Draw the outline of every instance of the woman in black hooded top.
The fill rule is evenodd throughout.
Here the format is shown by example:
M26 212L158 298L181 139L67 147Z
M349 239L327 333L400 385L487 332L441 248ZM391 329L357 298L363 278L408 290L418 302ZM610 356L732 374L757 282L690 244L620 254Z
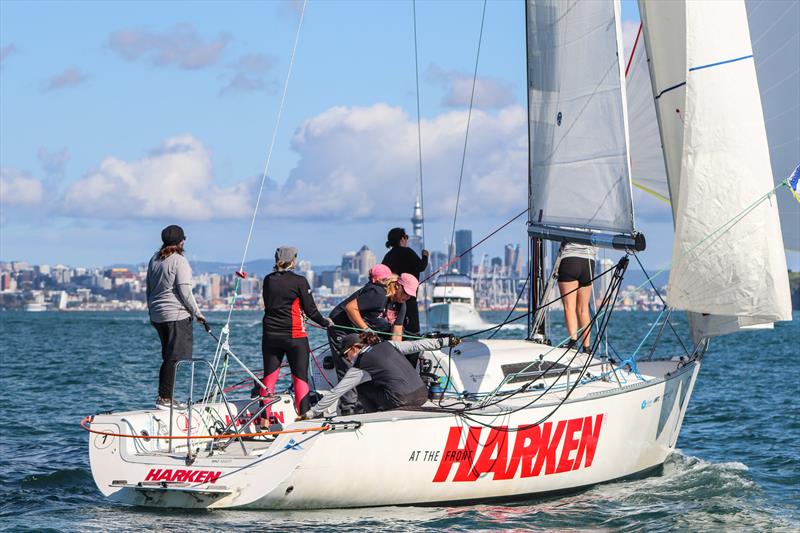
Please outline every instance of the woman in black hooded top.
M401 275L407 273L418 279L421 273L425 271L428 265L429 252L423 249L421 259L414 250L408 247L409 237L403 228L392 228L388 233L386 245L389 250L383 258L382 263L390 268L394 274ZM404 330L413 335L417 335L420 331L419 313L416 297L407 300Z

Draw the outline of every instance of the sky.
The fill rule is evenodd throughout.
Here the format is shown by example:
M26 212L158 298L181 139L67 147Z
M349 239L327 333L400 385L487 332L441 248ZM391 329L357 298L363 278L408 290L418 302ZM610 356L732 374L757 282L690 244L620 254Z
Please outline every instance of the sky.
M2 0L0 12L0 259L85 266L144 262L160 244L159 229L174 222L185 227L189 259L238 262L242 259L262 175L267 176L246 259L268 258L281 243L299 246L301 257L317 264L338 263L342 253L367 245L381 258L387 229L397 225L411 229L409 220L419 188L420 149L427 249L445 250L451 235L483 2L474 1L416 2L421 124L418 137L413 4L409 1L310 1L306 7L280 122L276 130L281 99L303 2L22 2ZM496 0L487 4L456 229L472 229L475 242L525 208L527 196L527 143L525 97L524 3ZM647 236L648 248L641 257L648 268L664 268L671 257L672 223L668 206L658 207L636 190L635 200L647 208L637 211L637 228ZM521 218L474 252L500 256L505 243L525 243L525 225ZM635 1L623 1L624 41L631 43L639 23Z

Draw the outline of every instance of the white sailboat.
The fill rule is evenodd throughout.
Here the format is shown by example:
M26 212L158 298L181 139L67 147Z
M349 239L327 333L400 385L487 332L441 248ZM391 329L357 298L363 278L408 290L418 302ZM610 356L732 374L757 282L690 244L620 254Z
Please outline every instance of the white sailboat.
M433 286L431 303L428 309L427 314L430 329L437 330L475 330L483 328L487 325L482 319L476 307L475 294L472 284L472 280L467 276L454 273L437 276Z
M184 411L145 410L95 415L82 423L91 433L89 444L92 473L100 492L117 502L158 507L296 509L501 500L575 489L658 469L674 449L709 337L742 327L791 319L785 265L774 197L757 200L773 187L754 65L752 61L745 8L741 1L706 4L641 0L645 41L652 71L651 105L656 102L676 227L675 256L669 284L669 306L693 312L694 348L688 355L667 360L614 362L531 340L484 340L464 343L455 350L424 353L434 376L448 385L445 397L419 408L298 422L288 394L274 397L271 415L285 426L273 441L253 437L258 401L229 399L213 374L206 389L213 393ZM543 330L546 267L540 254L543 239L567 239L635 252L645 243L633 226L625 70L622 58L619 2L610 1L527 0L531 193L529 230L533 246L532 300L537 303L529 337L536 338ZM624 257L615 269L595 322L601 333L609 319L627 261ZM224 335L218 352L238 361ZM681 109L680 126L666 116L669 109Z

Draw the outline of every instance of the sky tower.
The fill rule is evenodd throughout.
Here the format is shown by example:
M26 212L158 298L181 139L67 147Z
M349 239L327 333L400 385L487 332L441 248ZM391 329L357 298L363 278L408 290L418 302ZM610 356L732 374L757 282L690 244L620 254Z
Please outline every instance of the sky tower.
M421 254L423 238L423 224L424 220L420 196L418 193L414 207L413 214L411 218L412 226L412 233L409 237L409 247L413 249L417 254Z

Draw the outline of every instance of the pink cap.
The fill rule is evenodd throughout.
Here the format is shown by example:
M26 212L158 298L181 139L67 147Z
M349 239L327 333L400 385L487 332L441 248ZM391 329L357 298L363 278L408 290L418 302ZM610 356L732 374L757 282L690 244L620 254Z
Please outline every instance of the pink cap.
M419 285L419 281L415 277L407 273L405 273L400 275L398 282L403 289L405 293L412 297L416 297L417 290Z
M383 280L392 276L392 272L389 267L383 264L378 264L370 269L369 274L370 279L373 281Z

